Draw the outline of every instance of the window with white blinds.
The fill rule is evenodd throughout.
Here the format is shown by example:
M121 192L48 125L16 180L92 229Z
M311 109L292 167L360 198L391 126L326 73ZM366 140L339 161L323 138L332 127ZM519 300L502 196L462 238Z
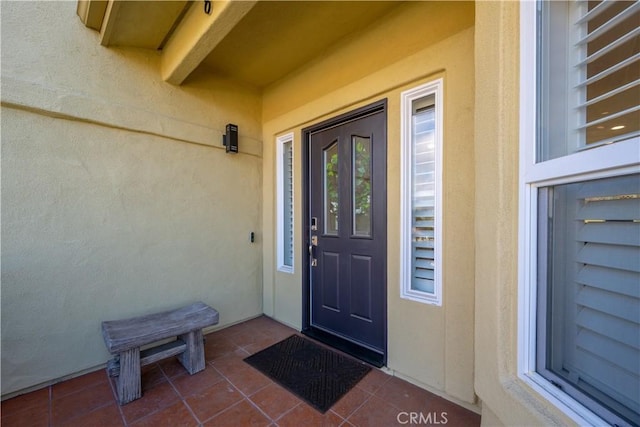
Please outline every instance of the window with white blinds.
M414 104L414 110L412 115L413 165L412 206L412 249L413 253L412 280L411 289L428 293L434 293L434 281L435 259L434 249L435 233L435 190L435 149L434 145L435 135L435 108L432 95L425 99L421 99L420 105Z
M403 186L402 190L403 204L402 220L403 238L401 296L408 299L435 304L441 304L440 262L441 234L439 227L441 223L441 198L442 118L441 96L442 92L442 80L438 80L402 93L402 150Z
M637 136L640 130L640 49L640 1L545 1L540 3L542 39L539 47L540 87L541 102L538 110L541 126L538 160L543 161L600 145L624 140ZM564 77L559 79L560 71Z
M579 424L640 425L640 3L636 1L572 1L521 2L521 67L520 128L521 150L519 337L519 372L521 377Z
M278 270L289 273L293 273L294 251L293 190L293 134L288 134L281 137L277 138L277 242L277 256Z
M614 424L623 425L617 417L629 423L640 425L640 173L542 188L539 192L538 214L541 219L539 230L540 253L539 296L540 312L546 314L546 320L537 333L540 344L538 354L540 372L565 391L584 403Z

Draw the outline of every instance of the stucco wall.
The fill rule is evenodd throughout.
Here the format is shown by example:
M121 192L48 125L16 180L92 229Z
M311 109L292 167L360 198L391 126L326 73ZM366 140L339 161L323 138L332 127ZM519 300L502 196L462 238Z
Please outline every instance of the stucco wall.
M303 244L301 150L301 128L384 98L388 99L387 207L388 259L387 295L388 301L388 367L394 374L457 401L472 405L476 401L473 388L474 232L473 215L474 181L473 117L474 94L473 5L461 3L437 4L414 2L397 9L383 20L283 81L267 89L264 96L264 201L263 226L265 230L264 251L264 311L276 318L297 327L301 326L302 294L301 257ZM436 79L444 78L444 256L443 305L438 307L400 299L400 92ZM275 270L275 138L288 132L294 132L295 255L294 275Z
M1 2L2 52L2 396L102 365L109 357L101 338L100 321L159 311L202 299L220 311L222 326L262 314L262 256L260 244L248 242L251 230L261 237L261 97L254 89L196 74L182 87L174 87L160 80L158 52L100 47L97 33L83 26L76 14L76 2ZM219 144L225 123L233 122L240 126L240 155L226 154Z
M475 112L475 192L476 292L475 315L475 387L483 408L483 425L574 425L572 421L543 399L517 377L518 266L518 219L519 135L519 6L517 2L506 1L502 2L476 2L475 58L476 101Z

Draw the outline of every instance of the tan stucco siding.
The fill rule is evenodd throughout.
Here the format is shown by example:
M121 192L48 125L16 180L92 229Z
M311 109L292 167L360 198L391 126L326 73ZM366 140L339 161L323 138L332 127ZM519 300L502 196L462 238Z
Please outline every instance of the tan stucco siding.
M256 90L196 73L182 88L162 82L158 73L159 56L156 52L100 47L97 33L84 27L75 14L75 2L2 2L2 396L81 372L102 367L109 357L100 333L100 321L150 313L201 300L218 309L222 326L262 314L261 246L249 243L249 232L261 236L261 99ZM226 154L219 141L228 121L240 126L240 155Z
M436 41L424 40L420 48L386 66L373 69L347 83L335 61L349 51L353 64L364 64L375 49L375 40L396 36L395 45L402 49L403 43L417 43L409 31L402 34L385 32L383 24L353 42L358 48L348 44L299 73L267 90L264 99L264 201L263 226L265 230L264 251L264 308L266 313L297 327L301 325L301 291L302 217L301 132L302 128L383 98L388 99L387 208L388 254L387 265L388 366L395 374L452 399L472 404L476 401L473 386L474 227L473 220L474 177L473 120L474 91L473 34L473 8L466 30L459 28ZM442 77L444 81L444 253L443 306L437 307L400 298L400 92ZM275 268L275 137L293 131L295 139L294 159L295 167L295 275L279 272ZM402 15L397 12L393 17L395 24L405 29L411 26L420 5L411 5ZM345 66L345 74L354 72ZM437 15L430 15L438 23ZM308 100L308 93L316 94Z
M574 423L520 380L517 375L518 263L519 93L519 7L517 2L476 2L475 54L476 60L475 138L476 188L475 206L476 254L475 282L476 286L475 319L475 387L483 408L483 425L573 425Z

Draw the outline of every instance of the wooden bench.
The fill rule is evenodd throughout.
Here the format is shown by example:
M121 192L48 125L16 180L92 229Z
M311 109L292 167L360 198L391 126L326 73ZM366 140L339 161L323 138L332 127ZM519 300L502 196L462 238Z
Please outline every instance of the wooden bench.
M199 302L176 310L159 313L122 320L108 321L102 322L102 333L108 351L116 357L107 363L107 370L110 376L117 377L117 392L120 405L123 405L141 397L141 367L171 356L177 356L190 375L205 369L204 346L202 328L219 323L219 313L204 303ZM174 341L141 351L140 347L173 337L178 338Z

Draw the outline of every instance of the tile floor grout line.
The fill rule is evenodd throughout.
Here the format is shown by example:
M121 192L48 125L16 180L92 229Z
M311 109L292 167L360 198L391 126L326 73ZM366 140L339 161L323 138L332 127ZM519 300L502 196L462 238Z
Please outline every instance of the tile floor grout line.
M48 425L49 427L53 427L53 413L52 408L53 404L52 403L52 399L53 395L52 386L48 386Z
M262 413L263 413L270 422L275 423L275 421L265 412L252 401L250 397L243 392L227 377L219 370L217 368L213 367L216 371L244 397L250 404L258 409ZM267 387L271 385L274 382L269 379L272 382L255 391L253 394L255 394ZM251 366L247 364L247 368ZM231 405L234 406L236 405Z
M205 422L209 422L210 421L214 418L219 416L227 412L234 407L239 405L246 399L242 399L237 402L236 402L219 412L214 415L206 420ZM268 421L272 421L271 419L267 417Z
M280 420L299 406L303 404L305 402L301 401L290 409L286 411L278 417L272 422L276 423L277 426L279 426L278 421Z
M250 396L246 396L246 398L251 405L253 406L263 414L271 423L275 423L275 420L270 416L252 400ZM252 396L256 394L260 391L270 386L272 384L267 384L267 385L254 392L251 396Z
M134 420L130 423L127 421L122 410L122 406L118 404L123 420L125 427L129 427L130 424L135 423L160 412L168 407L168 406L156 409ZM183 401L189 410L191 409L173 384L170 378L164 371L160 365L157 362L156 364L165 378L167 383L171 386L176 393L180 401ZM193 414L197 422L199 423L199 420L192 411L189 411ZM143 399L142 395L139 399ZM159 383L155 385L160 385Z
M111 381L111 377L107 374L107 380L110 386L114 400L123 423L123 426L125 427L129 426L125 418L124 413L120 404L118 400L117 391L115 390L115 386L114 382L118 380Z
M171 378L167 375L158 363L158 366L165 377L167 381L174 390L191 415L193 416L199 426L202 426L204 422L201 421L187 402L186 397L182 395L174 384ZM202 372L205 370L201 371Z
M341 417L346 421L348 421L350 417L354 414L368 402L373 396L373 394L365 390L362 390L368 395L364 401L347 415L346 417ZM346 393L343 397L343 399L346 395Z
M111 401L95 407L88 412L73 416L61 422L61 424L67 423L83 416L94 412L104 408L108 406L114 402ZM49 426L56 427L53 418L53 385L49 387L49 403L50 409ZM66 394L57 399L69 398L71 395L79 393L87 389L99 386L98 382L81 388L75 391ZM117 396L115 392L114 387L111 381L107 375L107 382L112 392L112 399L115 399L115 402L119 407L117 400ZM121 412L121 416L124 420L122 413Z

